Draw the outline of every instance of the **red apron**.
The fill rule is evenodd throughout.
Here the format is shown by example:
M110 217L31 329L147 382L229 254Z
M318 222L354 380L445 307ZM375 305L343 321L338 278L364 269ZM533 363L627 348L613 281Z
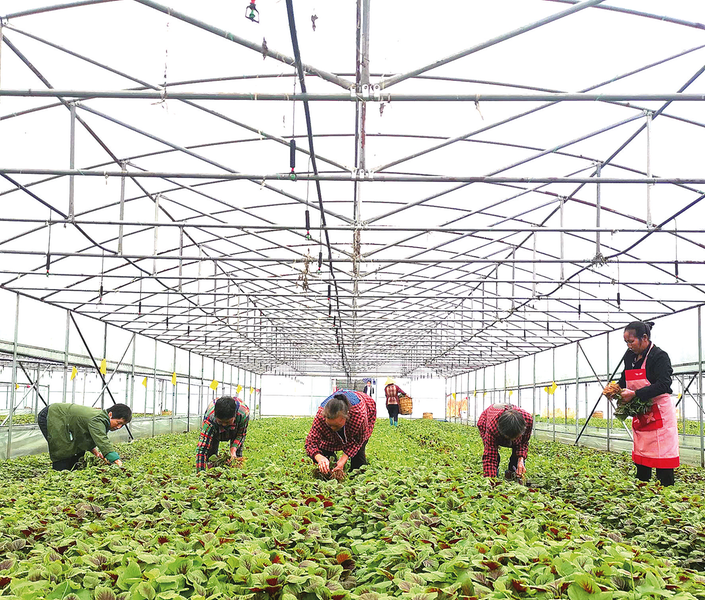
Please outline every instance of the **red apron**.
M632 454L633 462L639 465L660 468L674 468L679 466L679 446L676 411L669 394L662 394L653 398L651 411L638 417L633 417L632 425L634 440L634 445ZM640 369L625 370L626 388L635 391L651 384L646 376L646 363L653 344L651 345Z

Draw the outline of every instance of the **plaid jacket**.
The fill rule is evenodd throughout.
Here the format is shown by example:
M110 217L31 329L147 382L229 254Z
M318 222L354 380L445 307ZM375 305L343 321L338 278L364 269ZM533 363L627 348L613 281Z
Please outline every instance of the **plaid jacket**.
M245 440L249 418L249 408L237 398L236 399L238 406L234 421L231 426L225 427L221 426L215 419L215 402L211 403L207 408L197 446L196 463L196 468L197 472L206 469L207 452L213 441L214 432L218 433L219 441L230 440L230 448L240 448Z
M477 426L484 444L484 452L482 458L483 472L485 477L496 477L500 462L499 447L511 447L520 458L526 459L528 452L528 448L533 426L533 418L531 414L518 407L509 405L496 406L492 405L482 412L477 422ZM500 415L509 407L519 410L526 422L526 429L523 435L514 442L510 442L499 433L497 423Z
M323 409L330 397L321 404L314 419L311 429L305 441L305 449L308 456L312 458L321 451L334 452L341 450L349 457L356 456L363 444L371 437L376 419L376 403L371 397L361 392L345 390L338 390L334 395L343 393L351 403L350 412L344 427L337 432L333 432L327 425L323 416Z
M386 405L395 404L399 404L399 395L407 395L400 387L394 384L390 384L385 387Z

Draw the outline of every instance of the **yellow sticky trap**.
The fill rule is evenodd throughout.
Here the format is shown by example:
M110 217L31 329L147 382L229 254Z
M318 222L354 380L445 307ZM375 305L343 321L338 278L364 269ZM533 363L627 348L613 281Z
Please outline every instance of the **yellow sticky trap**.
M456 393L452 393L451 395L453 400L455 401L456 399Z
M144 377L143 382L142 380L142 384L146 389L147 385L147 377Z
M214 380L213 379L209 387L213 390L217 390L219 383L218 381Z
M509 390L508 396L509 394L510 398L513 393L513 390Z
M104 359L102 359L99 370L102 375L106 375L107 373L107 361L104 357Z
M254 393L254 389L252 386L250 389L250 394L253 394Z
M76 377L78 372L76 367L74 366L73 365L70 379L71 380L72 380Z
M239 384L238 383L236 390L236 394L238 394L243 390L243 386Z
M177 376L176 372L173 372L171 379L171 384L175 386L177 382Z

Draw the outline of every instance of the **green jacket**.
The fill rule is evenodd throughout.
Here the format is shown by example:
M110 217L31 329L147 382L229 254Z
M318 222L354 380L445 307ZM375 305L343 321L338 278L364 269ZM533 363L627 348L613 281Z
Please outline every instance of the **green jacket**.
M54 403L49 405L47 420L48 441L50 457L52 461L62 460L92 450L96 446L111 463L120 458L108 438L107 433L110 428L110 418L105 410L80 405L65 403Z

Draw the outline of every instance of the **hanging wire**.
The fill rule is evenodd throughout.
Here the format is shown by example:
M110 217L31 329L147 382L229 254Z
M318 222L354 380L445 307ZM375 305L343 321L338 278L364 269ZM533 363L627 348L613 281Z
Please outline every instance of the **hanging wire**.
M47 223L48 235L48 242L46 258L46 275L48 276L50 272L51 256L51 218L52 212L50 208L49 213L49 219Z
M104 292L103 281L104 283L104 263L105 253L103 249L101 260L101 272L99 290L99 302L102 303L102 300Z
M678 220L674 219L675 244L675 249L674 253L675 257L674 266L674 271L676 280L680 279L679 278L679 273L678 250L678 238L677 225L677 221Z

